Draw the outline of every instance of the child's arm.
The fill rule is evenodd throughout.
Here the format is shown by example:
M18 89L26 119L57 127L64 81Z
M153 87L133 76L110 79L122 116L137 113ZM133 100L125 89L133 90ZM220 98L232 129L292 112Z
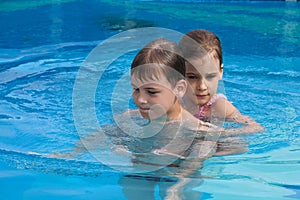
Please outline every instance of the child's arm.
M248 145L244 139L240 137L223 137L218 140L217 145L216 151L214 155L214 156L218 156L233 155L240 154L244 153L248 151Z
M84 138L80 138L77 142L73 149L72 148L70 152L62 152L58 151L53 153L47 154L45 156L53 158L67 158L65 159L75 158L80 155L88 152L91 150L97 149L100 146L98 145L102 145L103 141L101 141L101 139L97 134L97 132L94 133Z
M225 131L225 135L244 134L256 133L264 131L264 128L258 123L253 119L248 116L241 114L238 109L231 104L228 100L224 99L219 99L215 104L213 108L212 114L214 115L221 116L225 116L225 120L231 121L244 126L241 128L230 129Z
M74 159L79 157L87 153L87 152L94 151L98 149L106 149L111 148L109 149L113 152L122 152L122 148L115 148L120 146L116 145L113 145L111 140L109 140L105 134L106 131L111 134L115 133L116 135L116 129L111 125L103 125L102 129L97 132L94 132L89 135L85 137L80 137L80 138L76 143L73 148L67 149L65 149L61 151L56 151L52 153L44 154L40 154L36 152L27 152L30 154L39 155L48 157L53 158L57 158Z
M176 175L179 178L184 178L192 176L195 173L200 169L202 168L203 162L207 159L211 157L215 154L217 146L215 141L206 140L200 139L195 138L195 139L189 148L186 153L187 153L186 157L179 162L178 164L179 166Z
M52 153L44 153L46 154L30 151L27 153L31 155L36 155L46 157L52 158L67 159L75 158L77 155L82 153L87 152L87 150L84 146L80 140L79 140L75 146L74 148L67 149L63 151L56 151Z

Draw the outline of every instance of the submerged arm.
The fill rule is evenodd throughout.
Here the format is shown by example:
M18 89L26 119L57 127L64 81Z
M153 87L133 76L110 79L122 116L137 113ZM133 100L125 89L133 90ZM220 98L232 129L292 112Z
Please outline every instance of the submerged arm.
M225 131L224 135L228 135L243 134L249 134L263 132L264 130L264 128L258 123L253 119L248 116L244 115L243 115L237 110L231 115L230 115L228 119L233 122L238 123L236 124L240 124L243 126L240 128L232 128L225 130Z
M228 100L224 99L221 99L217 101L213 107L212 114L214 116L221 116L224 120L234 122L234 123L242 125L242 127L238 128L234 128L226 129L223 135L228 136L228 135L245 134L258 133L264 131L264 128L258 123L255 120L248 116L241 114L238 109L231 104Z

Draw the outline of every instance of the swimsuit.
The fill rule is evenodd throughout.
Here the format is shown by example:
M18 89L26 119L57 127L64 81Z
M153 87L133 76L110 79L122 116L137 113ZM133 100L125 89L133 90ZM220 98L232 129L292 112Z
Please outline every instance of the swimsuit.
M228 99L222 94L217 94L212 97L214 98L212 98L204 105L200 107L199 113L194 115L197 118L204 121L209 121L210 116L205 114L207 111L211 106L212 105L219 99L221 98Z

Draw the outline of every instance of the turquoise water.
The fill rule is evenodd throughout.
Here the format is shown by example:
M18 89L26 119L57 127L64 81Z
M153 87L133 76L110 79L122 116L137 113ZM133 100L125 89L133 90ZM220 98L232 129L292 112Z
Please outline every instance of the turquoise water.
M299 53L300 39L300 4L283 2L202 2L191 1L182 3L175 1L129 1L119 2L95 0L87 1L65 0L67 1L0 1L0 8L0 102L0 195L3 200L18 199L160 199L178 180L147 177L131 177L102 164L91 156L87 155L73 159L59 159L27 154L32 151L44 154L68 150L74 147L79 138L74 121L72 98L75 81L80 68L91 51L100 43L115 35L134 28L149 27L161 27L184 33L197 28L212 30L219 36L223 44L225 70L223 80L226 95L240 111L254 118L265 127L265 133L243 136L249 147L248 152L238 155L214 157L207 159L199 170L201 177L190 177L190 184L177 190L182 196L194 195L191 199L300 199L299 157L300 153L299 118L300 57ZM100 124L111 123L111 101L116 83L128 71L134 53L128 53L121 56L106 69L98 85L95 97L96 114ZM125 48L120 46L115 49Z

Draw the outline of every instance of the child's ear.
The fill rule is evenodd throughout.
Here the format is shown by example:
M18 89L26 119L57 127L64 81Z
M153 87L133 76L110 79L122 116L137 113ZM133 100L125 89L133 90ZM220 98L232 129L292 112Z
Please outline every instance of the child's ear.
M219 80L221 80L223 75L223 70L224 64L222 63L220 67L220 71Z
M174 90L175 95L179 98L182 98L184 95L187 89L187 82L185 80L181 80L177 82L175 87Z

